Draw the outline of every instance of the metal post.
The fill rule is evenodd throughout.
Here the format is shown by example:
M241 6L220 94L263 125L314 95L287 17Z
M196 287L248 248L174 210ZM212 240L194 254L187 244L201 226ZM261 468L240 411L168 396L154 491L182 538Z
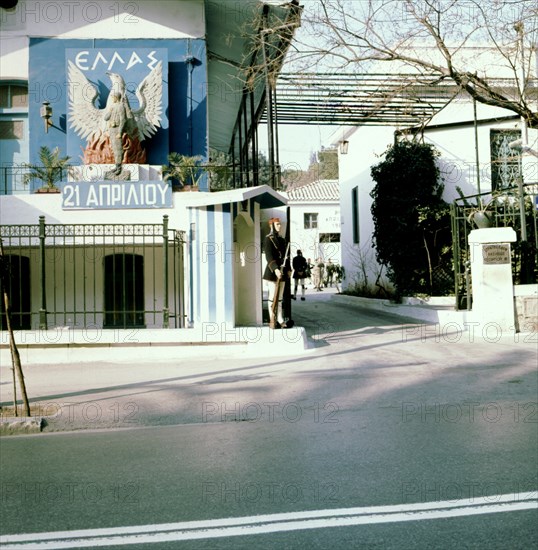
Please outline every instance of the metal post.
M450 203L451 221L452 249L452 256L454 272L454 280L456 304L455 305L456 309L459 309L459 279L460 269L459 244L456 239L459 239L459 234L457 231L456 222L457 209L455 203Z
M523 173L521 172L517 180L519 199L520 221L521 258L520 279L523 284L532 282L532 277L530 273L530 260L527 237L525 202L523 183ZM526 84L525 61L524 50L525 46L524 41L524 24L520 21L514 27L518 35L518 40L521 53L521 77L520 88L521 100L526 104ZM521 162L520 167L523 168L523 155L524 151L528 150L528 129L527 120L522 115L521 120L522 147L520 155Z
M271 186L274 190L276 186L274 169L275 159L275 154L274 149L275 141L274 136L273 101L272 86L269 73L268 60L267 56L265 34L269 31L265 30L267 27L267 19L265 16L264 21L264 25L265 29L261 31L262 47L262 52L265 75L266 97L267 124L269 165L271 182Z
M471 284L470 280L471 268L471 264L470 260L465 260L465 275L466 297L466 307L467 311L471 311Z
M275 168L278 167L273 175L273 179L275 180L276 189L281 189L281 172L280 168L279 147L278 117L278 107L276 85L273 92L272 101L274 112L274 128L275 150L274 157L275 155Z
M270 84L268 84L267 101L267 121L268 129L269 165L269 169L271 186L274 190L276 188L275 173L275 160L274 137L273 103L272 102L272 88Z
M185 263L184 258L185 244L184 233L175 231L175 247L177 248L179 256L178 268L179 276L179 309L176 315L179 315L179 328L185 328L186 323L185 322L186 317L185 308ZM177 328L177 321L176 326Z
M187 91L189 98L189 134L188 139L190 155L193 156L193 85L192 83L193 79L192 75L194 67L195 61L194 57L191 53L191 39L188 39L187 44L187 54L185 59L188 69L188 76Z
M480 209L482 207L481 188L480 174L479 153L478 129L477 124L477 111L476 100L477 99L473 98L473 105L474 125L475 147L476 171L477 183L478 205Z
M250 117L252 129L251 150L253 167L253 185L258 187L259 183L258 151L258 144L257 127L254 123L255 119L255 113L254 94L252 90L250 90L249 93L250 113Z
M521 50L521 75L520 92L523 103L525 103L526 97L526 75L525 71L524 42L524 27L523 22L518 22L515 27L515 29L518 35L519 46ZM520 208L521 240L523 242L527 242L526 219L523 184L523 173L518 178L519 208ZM528 128L526 119L522 115L521 120L522 145L521 154L521 165L523 162L523 153L528 147Z
M168 225L169 219L168 215L163 215L163 263L164 277L163 300L163 328L169 328L169 299L168 292L169 280L168 271L169 261L168 238Z
M232 171L232 188L236 188L237 173L236 172L236 158L235 151L236 153L235 143L236 139L236 135L234 132L233 139L231 149Z
M246 92L244 92L241 106L241 110L243 121L245 140L244 150L246 165L246 187L250 187L250 169L251 169L249 157L249 151L248 142L249 138L247 108L246 99L247 97Z
M241 188L244 187L244 172L245 172L243 148L242 143L243 145L242 122L241 120L242 116L242 110L237 117L239 118L237 126L238 130L238 153L239 157L240 185Z
M39 216L39 235L40 257L41 288L41 307L39 311L39 328L42 330L47 330L46 294L46 268L45 245L45 216Z

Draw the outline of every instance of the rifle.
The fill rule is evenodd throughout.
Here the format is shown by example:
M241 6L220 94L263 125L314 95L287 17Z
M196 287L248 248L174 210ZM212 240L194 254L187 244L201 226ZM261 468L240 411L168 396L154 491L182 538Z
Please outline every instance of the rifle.
M285 255L282 263L280 267L281 277L276 279L273 298L272 307L272 311L273 319L276 319L279 299L280 286L284 277L284 268L286 264L287 260L289 256L290 243L288 242Z

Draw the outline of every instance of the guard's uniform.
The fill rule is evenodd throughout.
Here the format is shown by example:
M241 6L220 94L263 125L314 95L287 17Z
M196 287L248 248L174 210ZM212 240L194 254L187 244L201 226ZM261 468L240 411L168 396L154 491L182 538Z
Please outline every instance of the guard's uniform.
M289 270L289 259L285 261L287 245L285 239L279 235L278 231L273 230L265 237L263 248L267 263L263 275L263 279L269 282L269 290L268 303L270 322L271 328L277 328L276 325L273 311L273 303L275 299L278 301L276 320L281 327L285 328L282 307L282 301L287 274ZM275 289L277 285L278 278L275 272L278 268L281 272L281 279L278 285L278 296L275 297ZM277 219L271 219L270 222Z

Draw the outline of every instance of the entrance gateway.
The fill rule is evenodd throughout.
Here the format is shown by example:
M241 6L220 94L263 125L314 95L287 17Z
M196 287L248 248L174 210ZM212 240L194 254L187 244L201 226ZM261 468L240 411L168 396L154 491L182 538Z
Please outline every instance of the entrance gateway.
M503 228L484 228L471 231L468 238L471 255L472 293L473 301L472 312L477 321L485 323L494 323L501 332L515 332L514 292L513 288L510 243L516 241L517 237L515 232L512 228L507 227Z

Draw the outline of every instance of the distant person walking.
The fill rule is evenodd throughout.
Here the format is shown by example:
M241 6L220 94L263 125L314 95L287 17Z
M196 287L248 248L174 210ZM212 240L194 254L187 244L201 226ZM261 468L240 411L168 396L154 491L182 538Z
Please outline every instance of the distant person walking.
M326 273L324 281L324 286L328 288L333 286L335 271L336 266L333 264L331 259L329 258L327 263L325 267L325 273Z
M314 265L312 272L312 280L314 287L317 291L322 291L322 287L321 289L324 273L324 264L321 258L317 258Z
M338 293L341 293L341 288L340 286L342 282L345 278L345 271L344 267L338 264L334 264L334 282L336 289Z
M307 278L312 284L312 270L314 266L310 258L308 258L307 261L308 268L307 273Z
M305 280L308 275L309 267L307 262L303 255L301 250L297 250L297 255L293 259L292 263L294 284L294 291L291 297L292 299L296 300L297 294L298 286L301 285L302 292L301 299L303 302L305 299L305 290L306 292Z
M324 286L328 288L335 286L337 291L341 293L340 285L345 277L345 271L343 267L338 264L333 263L330 258L325 266L325 277L323 281Z

